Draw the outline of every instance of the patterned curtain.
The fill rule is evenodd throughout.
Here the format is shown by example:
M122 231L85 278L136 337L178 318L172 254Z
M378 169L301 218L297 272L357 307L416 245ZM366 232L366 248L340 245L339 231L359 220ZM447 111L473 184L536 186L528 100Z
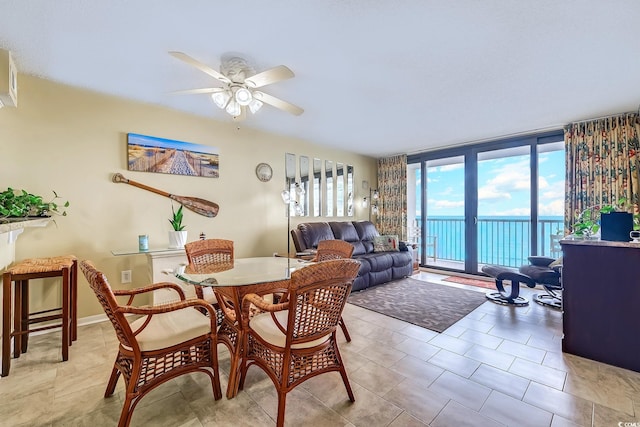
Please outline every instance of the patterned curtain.
M406 240L406 220L407 198L407 155L399 155L393 157L378 159L378 187L380 198L378 205L378 213L376 225L381 234L389 234L398 235L401 240Z
M578 215L587 207L598 207L603 204L612 204L622 197L633 203L637 212L640 191L639 187L640 159L639 147L640 117L636 112L591 121L568 124L564 133L566 156L565 229L570 230Z

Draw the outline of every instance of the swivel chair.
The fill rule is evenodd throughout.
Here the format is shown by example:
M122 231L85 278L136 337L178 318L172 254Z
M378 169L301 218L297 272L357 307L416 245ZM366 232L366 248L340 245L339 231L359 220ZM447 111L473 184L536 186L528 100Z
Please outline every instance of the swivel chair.
M546 294L535 294L534 299L538 304L560 309L562 304L561 263L551 257L531 256L529 258L530 265L521 266L518 270L496 265L484 265L481 270L488 275L495 278L497 292L490 292L486 294L487 299L497 303L506 305L523 306L528 305L528 300L519 295L520 283L532 288L539 284L545 289ZM511 289L509 293L505 290L503 281L511 281Z
M546 294L536 294L533 300L542 305L549 306L558 309L562 309L562 299L561 268L562 270L561 257L557 260L549 257L537 256L529 256L530 265L520 266L519 272L533 279L536 283L541 285L545 290Z

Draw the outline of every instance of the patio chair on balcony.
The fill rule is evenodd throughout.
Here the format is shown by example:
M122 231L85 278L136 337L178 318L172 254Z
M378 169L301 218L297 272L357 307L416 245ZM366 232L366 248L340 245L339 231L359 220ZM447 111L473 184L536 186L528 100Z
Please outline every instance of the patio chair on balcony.
M437 236L425 236L425 239L426 257L430 257L432 256L427 254L429 254L429 248L433 248L432 257L433 257L433 261L436 262L437 260Z
M554 258L555 259L560 258L562 255L562 249L560 244L560 240L563 238L563 234L554 234L550 235L550 257Z

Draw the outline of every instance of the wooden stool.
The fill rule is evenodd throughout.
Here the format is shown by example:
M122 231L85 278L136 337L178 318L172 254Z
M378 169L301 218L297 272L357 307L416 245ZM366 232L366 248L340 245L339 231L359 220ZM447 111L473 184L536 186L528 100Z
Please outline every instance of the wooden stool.
M77 338L77 260L74 255L47 258L27 259L20 262L7 269L3 275L2 351L2 364L1 377L8 376L10 367L10 340L14 337L14 357L18 358L22 353L26 353L29 333L58 327L62 327L62 361L68 360L68 348ZM31 313L29 311L29 280L51 277L62 277L62 307ZM62 323L30 329L30 324L60 319ZM12 308L11 283L15 283L13 308L14 312L12 331L11 314ZM57 314L47 314L58 309L62 312Z

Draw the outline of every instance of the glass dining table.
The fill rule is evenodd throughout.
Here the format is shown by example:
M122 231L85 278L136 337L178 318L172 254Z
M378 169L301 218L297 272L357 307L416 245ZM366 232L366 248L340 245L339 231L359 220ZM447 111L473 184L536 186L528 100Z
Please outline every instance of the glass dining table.
M194 285L214 287L218 297L222 295L223 301L218 301L225 314L217 333L218 341L224 343L229 349L231 356L229 379L227 390L227 398L232 398L237 395L240 380L243 352L246 347L246 339L249 321L250 309L250 303L243 304L244 296L251 293L266 295L288 288L291 273L311 264L311 262L283 257L255 257L251 258L237 258L231 263L218 266L206 273L191 273L176 271L175 276L186 283Z

